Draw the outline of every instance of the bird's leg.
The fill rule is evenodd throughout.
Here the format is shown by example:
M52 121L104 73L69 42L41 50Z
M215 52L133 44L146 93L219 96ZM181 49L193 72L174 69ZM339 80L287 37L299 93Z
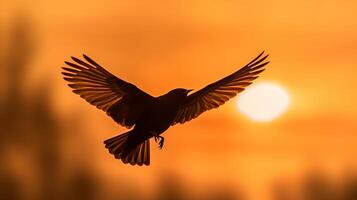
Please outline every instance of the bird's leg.
M159 149L163 149L162 148L164 144L164 137L160 136L155 132L154 131L150 131L150 132L154 137L155 143L156 141L159 145Z

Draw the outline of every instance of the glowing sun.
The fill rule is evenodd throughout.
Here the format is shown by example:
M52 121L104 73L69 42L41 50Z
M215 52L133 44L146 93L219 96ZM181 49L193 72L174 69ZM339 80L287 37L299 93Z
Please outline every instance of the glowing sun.
M280 116L288 109L290 102L290 97L288 91L281 86L277 84L266 82L264 82L253 85L245 90L238 98L237 106L239 110L250 118L255 121L270 121Z

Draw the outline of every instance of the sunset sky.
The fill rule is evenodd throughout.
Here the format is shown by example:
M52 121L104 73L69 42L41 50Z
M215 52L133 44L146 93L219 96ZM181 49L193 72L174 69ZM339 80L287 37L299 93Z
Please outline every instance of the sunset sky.
M18 19L24 20L31 31L32 46L30 66L25 77L24 91L29 96L43 84L49 84L51 107L67 132L61 143L63 150L63 162L67 163L64 171L78 165L83 168L91 168L111 187L115 188L116 179L125 179L132 185L138 185L141 191L150 193L154 190L157 177L166 173L175 174L192 192L217 184L227 184L234 188L239 186L252 200L269 199L272 184L287 179L296 180L311 170L318 169L333 177L338 177L347 170L357 170L357 108L356 104L357 44L357 1L285 1L281 0L263 1L141 1L137 3L128 0L114 1L72 1L64 0L55 2L42 0L22 1L4 0L0 7L0 53L6 56L13 26ZM108 154L103 144L104 140L127 130L118 125L103 112L90 105L73 93L62 78L60 69L71 56L80 57L84 52L117 76L136 85L154 96L158 96L178 87L199 89L237 70L259 54L263 49L268 53L271 62L255 83L270 82L280 85L289 92L291 101L288 110L275 120L267 122L253 121L237 109L238 96L219 108L203 114L198 118L185 124L172 127L164 133L165 143L163 150L159 150L156 143L151 140L151 166L142 168L125 165ZM13 164L22 170L28 164L24 161ZM79 132L77 120L83 126Z

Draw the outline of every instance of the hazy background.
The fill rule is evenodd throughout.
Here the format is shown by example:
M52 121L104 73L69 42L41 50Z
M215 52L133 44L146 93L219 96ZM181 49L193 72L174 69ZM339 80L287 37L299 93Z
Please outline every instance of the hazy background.
M89 1L1 0L0 8L0 199L186 199L289 200L348 200L357 199L357 109L356 103L357 41L357 1L285 1L281 0L263 1L139 1ZM258 81L271 81L281 85L290 91L292 101L288 112L276 120L266 123L253 122L238 111L235 98L221 108L204 114L189 123L171 128L163 135L166 139L164 148L160 151L155 143L151 142L151 165L147 167L133 167L113 158L103 146L104 140L126 130L116 124L102 112L72 93L60 75L60 68L70 56L80 56L84 52L119 77L133 83L156 97L175 87L199 88L234 71L262 51L266 50L270 55L271 63Z

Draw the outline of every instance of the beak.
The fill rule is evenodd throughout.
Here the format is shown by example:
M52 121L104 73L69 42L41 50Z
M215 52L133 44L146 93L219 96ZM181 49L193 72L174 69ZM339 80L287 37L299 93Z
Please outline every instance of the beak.
M187 94L192 91L194 90L192 89L188 89L186 92Z

